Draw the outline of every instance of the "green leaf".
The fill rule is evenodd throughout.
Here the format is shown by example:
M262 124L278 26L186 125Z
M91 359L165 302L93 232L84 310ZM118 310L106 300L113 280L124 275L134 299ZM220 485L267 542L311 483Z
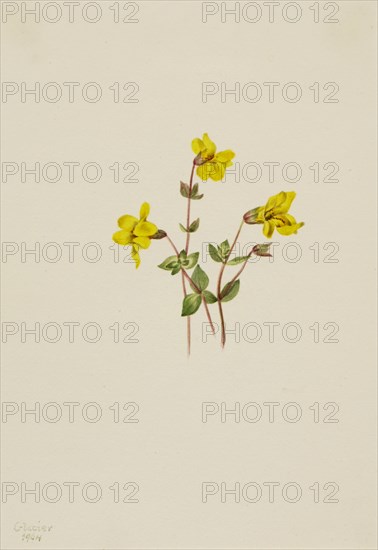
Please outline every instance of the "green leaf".
M193 282L196 286L198 288L195 288L195 286L191 284L192 289L196 292L200 291L204 291L207 287L209 283L209 278L205 272L203 271L199 265L197 265L193 273L191 278Z
M210 256L215 262L223 262L222 258L216 248L211 244L209 244L208 249Z
M199 184L197 183L193 185L192 189L191 198L193 198L193 196L197 195L199 190Z
M180 184L180 192L183 197L187 198L189 197L189 193L190 189L189 185L181 181Z
M244 262L249 259L249 256L244 256L240 257L236 257L233 259L227 262L227 265L232 266L237 265Z
M212 304L216 302L217 302L217 298L212 292L205 290L202 293L205 299L208 304Z
M189 227L189 230L180 223L179 225L181 230L182 231L188 233L193 233L197 231L199 227L200 221L200 219L198 218L191 223Z
M179 225L181 230L182 231L188 233L193 233L198 230L200 222L200 219L198 218L191 223L189 227L189 230L180 223Z
M226 240L222 242L218 248L219 251L222 257L225 258L229 254L230 250L230 246L228 240Z
M253 249L253 253L257 255L257 256L272 257L272 254L269 253L269 249L272 243L266 243L262 244L259 244L255 245Z
M186 269L190 269L194 267L197 264L199 256L199 252L197 252L190 254L186 259L188 262Z
M167 264L166 268L169 269L169 270L174 268L180 265L180 263L176 261L173 261L168 264Z
M178 264L177 266L172 269L171 274L171 275L175 275L176 274L181 270L181 266Z
M193 221L190 225L189 230L190 233L192 233L198 230L200 224L200 220L198 217L197 219Z
M193 200L198 200L202 199L204 195L202 194L198 194L199 188L198 184L194 184L191 191L190 190L190 186L184 182L180 182L180 193L183 197L188 198L190 197Z
M182 311L181 315L184 316L189 316L194 314L199 308L201 304L202 298L201 300L201 295L197 294L189 294L184 298L182 307Z
M180 262L186 260L187 258L187 254L185 250L182 250L179 254L179 260Z
M222 290L221 295L221 302L227 302L235 298L239 291L240 286L240 282L241 281L237 280L236 281L227 283Z
M193 189L192 187L191 199L194 200L198 200L202 199L204 195L202 194L198 194L199 188L198 184L194 184Z
M177 256L171 256L167 258L162 262L162 263L157 266L160 268L166 270L171 270L172 266L170 267L168 267L170 263L171 265L173 262L178 263L178 259Z

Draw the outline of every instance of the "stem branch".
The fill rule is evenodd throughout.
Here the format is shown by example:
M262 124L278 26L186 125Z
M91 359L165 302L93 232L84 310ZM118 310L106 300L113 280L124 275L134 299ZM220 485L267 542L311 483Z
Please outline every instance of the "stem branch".
M237 233L223 264L222 264L218 278L217 289L218 306L221 322L221 343L222 349L225 345L226 339L225 327L225 323L222 305L221 298L221 291L222 279L225 268L228 260L233 250L240 235L244 223L243 219L238 229ZM237 274L239 275L242 270ZM233 281L236 279L234 277Z
M247 264L249 259L251 256L253 252L253 248L248 254L246 257L245 261L240 269L230 282L231 284L236 280L237 280L245 268Z
M185 280L186 279L194 288L201 296L205 311L211 327L213 333L215 336L215 329L210 313L208 306L204 297L201 291L188 274L185 269L181 268L182 279L183 283L183 288L184 296L188 295L187 294ZM167 233L166 235L167 239L171 245L177 256L180 256L177 248ZM190 354L190 323L188 326L188 331L189 336L188 341L188 354ZM187 316L187 321L189 321L191 317Z
M191 348L191 328L190 317L187 317L187 352L188 356L190 356ZM183 293L185 298L187 295L186 285L185 281L184 272L183 269L181 273L182 279ZM178 257L179 256L179 252L177 248L173 242L168 235L166 233L166 237L171 245L177 256Z

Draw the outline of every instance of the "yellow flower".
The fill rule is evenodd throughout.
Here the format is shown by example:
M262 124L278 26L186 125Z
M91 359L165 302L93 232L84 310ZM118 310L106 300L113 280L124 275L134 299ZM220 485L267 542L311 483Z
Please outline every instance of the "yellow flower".
M296 231L304 225L304 222L297 223L294 217L288 214L291 204L296 196L296 192L283 192L283 191L278 194L269 198L269 199L265 206L259 207L249 211L243 217L246 224L264 224L263 231L264 235L268 238L271 238L275 229L282 235L287 236L298 232Z
M150 211L150 205L147 203L142 203L140 210L140 219L130 215L124 215L118 219L118 224L121 230L114 233L112 238L117 244L125 246L129 244L132 248L131 255L136 264L136 268L138 268L140 264L139 248L145 249L149 248L151 241L151 237L158 232L158 227L152 223L146 221Z
M233 166L232 160L236 154L232 151L228 150L216 153L216 145L212 142L207 133L204 133L202 140L196 137L192 142L192 150L197 156L194 162L197 166L197 175L204 181L210 178L215 181L219 181L223 179L227 167Z

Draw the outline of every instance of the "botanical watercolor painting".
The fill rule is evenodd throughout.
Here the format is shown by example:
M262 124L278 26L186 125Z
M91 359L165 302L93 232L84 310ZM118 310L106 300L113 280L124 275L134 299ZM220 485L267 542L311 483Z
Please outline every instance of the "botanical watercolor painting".
M254 207L240 216L240 224L232 241L224 240L218 245L208 244L208 251L212 260L220 265L217 279L210 288L209 277L199 264L199 252L190 250L190 235L200 229L200 218L192 219L192 201L202 200L205 196L200 192L199 183L194 183L195 173L203 183L212 180L219 185L223 179L227 168L233 165L234 152L230 149L218 152L215 144L205 132L202 138L194 138L191 144L194 155L188 184L180 181L179 192L186 200L186 225L179 223L179 228L185 235L183 248L177 246L171 236L157 225L148 220L150 209L149 203L145 202L140 207L139 218L129 214L122 215L118 220L119 230L113 234L113 239L118 245L131 247L131 255L137 269L141 263L141 252L148 249L152 241L166 239L172 249L173 254L164 259L158 267L174 275L181 275L182 297L181 316L187 317L187 354L191 352L191 317L203 306L214 337L216 333L213 321L214 311L218 310L221 328L220 343L223 349L226 343L226 326L224 305L238 295L240 288L240 278L252 255L267 257L271 256L269 250L271 243L266 241L253 246L246 255L231 258L243 228L250 225L261 225L263 234L266 239L271 239L275 230L284 237L294 234L305 224L299 223L289 212L296 195L294 191L283 191L271 197L261 206ZM226 272L231 274L226 278Z

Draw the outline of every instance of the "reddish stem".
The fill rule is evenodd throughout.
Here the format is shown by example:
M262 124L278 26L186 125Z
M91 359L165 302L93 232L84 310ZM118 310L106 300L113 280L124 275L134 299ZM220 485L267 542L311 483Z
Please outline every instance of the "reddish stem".
M210 313L208 306L205 299L201 292L201 291L188 274L185 269L182 268L181 271L183 284L183 288L184 296L187 296L185 281L185 277L191 285L194 287L199 294L201 294L202 300L205 310L208 319L213 333L215 336L215 329ZM177 256L180 256L177 248L167 233L166 236L167 239L171 245ZM190 322L188 325L188 356L190 353ZM188 315L187 322L190 318Z
M236 275L234 276L230 282L231 285L235 280L237 280L245 268L248 262L248 260L251 256L253 252L253 248L248 254L246 257L245 261L243 265Z
M190 317L187 317L187 352L188 356L190 356L191 350L191 328ZM183 292L185 298L187 295L185 279L184 275L184 271L183 269L181 273L182 277L182 280ZM167 234L166 237L170 243L175 252L178 258L179 252L177 248L173 242Z
M225 327L225 323L222 305L221 298L221 287L223 274L228 260L233 250L240 235L240 233L244 223L244 220L242 220L234 240L230 248L230 250L223 264L222 264L218 278L217 291L218 305L221 322L221 343L222 349L225 345L226 339Z
M189 193L187 207L187 223L186 225L187 233L185 250L187 254L188 253L190 240L190 234L189 230L190 224L191 199L192 188L193 184L193 178L194 174L195 164L193 163L190 179L189 188Z

